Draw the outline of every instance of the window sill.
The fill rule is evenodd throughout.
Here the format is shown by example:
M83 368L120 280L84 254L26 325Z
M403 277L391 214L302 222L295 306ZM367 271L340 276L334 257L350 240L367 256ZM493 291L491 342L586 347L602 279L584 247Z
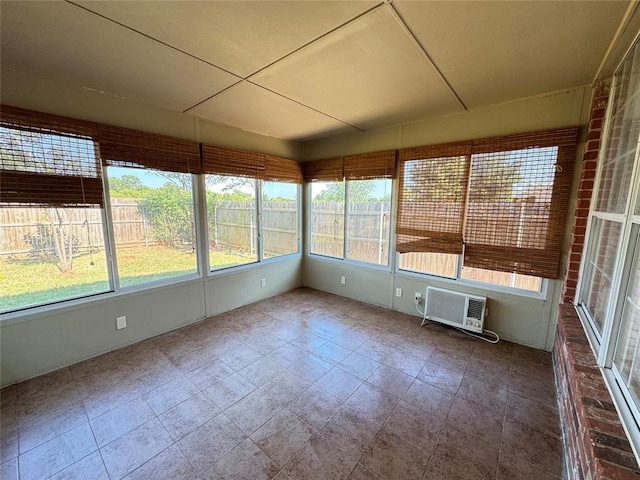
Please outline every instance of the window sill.
M323 262L331 263L349 266L374 270L380 272L384 272L391 273L391 267L388 265L382 265L346 259L327 256L322 255L313 253L307 254L307 258Z

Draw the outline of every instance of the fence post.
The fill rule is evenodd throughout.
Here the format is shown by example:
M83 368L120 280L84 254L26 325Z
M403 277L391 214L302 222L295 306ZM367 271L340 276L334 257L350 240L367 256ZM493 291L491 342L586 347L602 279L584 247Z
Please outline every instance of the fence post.
M382 264L382 247L383 237L384 215L384 202L380 202L380 216L379 223L380 223L378 244L378 264Z

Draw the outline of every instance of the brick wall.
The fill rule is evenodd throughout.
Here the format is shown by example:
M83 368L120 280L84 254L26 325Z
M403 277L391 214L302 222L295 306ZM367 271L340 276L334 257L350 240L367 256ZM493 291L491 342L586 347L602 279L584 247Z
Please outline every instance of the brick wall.
M566 276L563 286L562 303L572 302L575 297L580 265L584 243L591 198L595 179L598 154L600 148L602 128L608 101L610 85L609 79L604 79L594 89L590 116L580 178L572 228L571 241L566 268Z
M567 469L570 479L593 480L600 479L623 480L640 478L640 471L629 443L599 369L596 364L594 356L574 307L570 304L560 305L558 328L553 351L554 366L558 391L559 410L564 436Z
M590 205L594 185L598 153L601 147L601 134L609 96L609 80L599 83L594 89L586 142L573 223L561 304L559 310L558 327L553 350L553 360L561 422L563 430L567 470L570 479L590 480L603 479L640 479L640 470L616 410L573 304L575 297ZM607 255L606 251L597 255Z

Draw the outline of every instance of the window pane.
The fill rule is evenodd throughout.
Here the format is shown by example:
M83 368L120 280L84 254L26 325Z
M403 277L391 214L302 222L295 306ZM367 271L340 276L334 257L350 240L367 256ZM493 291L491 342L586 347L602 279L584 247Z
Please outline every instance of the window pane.
M632 258L629 273L629 282L623 306L621 325L615 351L614 362L625 381L636 403L640 405L640 353L639 349L640 343L640 239L636 225L635 232L636 242L631 242L628 258Z
M311 186L311 253L339 258L343 258L344 246L344 218L345 196L345 182L313 182Z
M602 332L605 319L605 314L608 304L612 278L616 260L621 230L621 224L615 222L594 218L589 239L589 252L585 272L584 291L582 302L592 319L598 331Z
M360 261L384 265L388 265L391 194L391 180L379 179L375 180L347 181L348 199L347 258Z
M248 178L210 175L206 175L207 201L207 213L209 244L210 270L258 262L257 239L256 180Z
M105 292L110 290L105 253L101 208L73 208L35 207L31 208L0 208L0 307L3 312Z
M490 284L538 292L541 286L541 278L538 277L506 272L501 272L477 268L463 266L461 274L461 278Z
M603 157L598 196L596 204L597 211L615 213L625 213L631 185L632 172L634 163L636 146L640 132L640 96L636 94L640 89L639 75L640 61L640 49L636 48L635 55L630 55L625 62L623 68L615 76L615 94L612 100L612 113L607 128L608 135Z
M118 272L121 287L125 287L190 274L197 273L197 259L195 243L194 214L191 178L189 174L116 167L108 167L110 202L112 214Z
M447 277L455 277L456 271L456 263L458 256L453 254L429 253L414 252L410 253L403 253L399 255L399 269L428 274Z
M262 213L261 217L262 225L263 253L265 259L298 252L298 192L299 188L296 184L277 182L264 182L262 190Z

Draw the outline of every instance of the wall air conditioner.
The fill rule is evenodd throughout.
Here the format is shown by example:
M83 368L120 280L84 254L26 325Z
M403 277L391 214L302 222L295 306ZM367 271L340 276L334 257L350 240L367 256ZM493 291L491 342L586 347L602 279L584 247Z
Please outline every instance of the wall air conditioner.
M486 304L486 297L476 296L434 287L427 287L425 298L425 312L422 324L423 326L426 320L434 321L481 334L483 333Z

